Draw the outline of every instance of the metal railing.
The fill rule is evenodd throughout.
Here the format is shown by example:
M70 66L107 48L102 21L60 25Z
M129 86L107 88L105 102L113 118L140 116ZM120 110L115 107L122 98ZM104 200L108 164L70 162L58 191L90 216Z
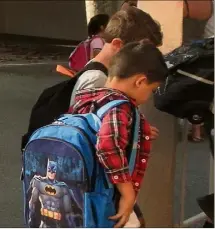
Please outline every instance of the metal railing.
M180 215L179 224L175 224L175 227L179 227L183 228L190 227L193 225L197 224L207 219L206 213L202 212L200 213L187 219L185 219L185 207L186 189L187 173L188 157L188 153L187 149L188 139L187 140L189 124L187 120L184 120L184 126L182 136L182 155L181 180L180 186L181 191L180 196ZM209 193L213 192L213 180L214 178L213 159L211 156L210 163L210 168L209 189Z

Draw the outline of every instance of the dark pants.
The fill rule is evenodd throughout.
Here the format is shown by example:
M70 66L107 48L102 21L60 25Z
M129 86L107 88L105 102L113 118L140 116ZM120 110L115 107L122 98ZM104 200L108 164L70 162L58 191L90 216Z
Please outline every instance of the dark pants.
M134 211L138 219L141 218L143 218L143 214L139 206L137 205L139 204L135 204L134 207Z

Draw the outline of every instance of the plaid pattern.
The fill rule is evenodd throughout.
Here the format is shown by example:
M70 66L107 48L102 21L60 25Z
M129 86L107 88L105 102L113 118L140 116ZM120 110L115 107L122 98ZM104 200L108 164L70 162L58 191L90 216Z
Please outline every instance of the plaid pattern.
M132 105L135 105L135 102L124 94L116 90L104 88L99 89L89 89L83 90L77 93L75 101L76 101L75 105L69 109L69 113L77 113L82 114L90 112L96 112L98 108L113 100L119 100L124 99L129 100L131 104L126 103L112 109L106 114L102 121L102 125L98 134L96 149L97 149L97 157L105 169L109 177L110 181L114 184L132 181L135 190L138 191L140 187L148 161L151 143L150 142L150 126L141 114L141 117L139 133L139 141L137 147L137 155L133 174L129 175L128 161L125 153L131 139L132 122L133 118Z

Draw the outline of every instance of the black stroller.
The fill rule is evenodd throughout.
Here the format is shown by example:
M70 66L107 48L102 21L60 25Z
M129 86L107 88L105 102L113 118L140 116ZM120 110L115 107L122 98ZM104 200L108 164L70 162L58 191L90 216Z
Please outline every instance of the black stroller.
M189 44L181 46L165 56L166 63L168 66L170 73L166 80L166 82L158 88L154 95L154 103L156 108L162 111L173 115L176 117L183 119L188 119L191 124L199 124L204 123L206 133L209 139L212 156L214 156L214 138L213 134L214 126L214 110L213 106L214 100L214 37L205 39L194 41ZM214 194L211 194L198 199L198 204L210 220L214 223Z

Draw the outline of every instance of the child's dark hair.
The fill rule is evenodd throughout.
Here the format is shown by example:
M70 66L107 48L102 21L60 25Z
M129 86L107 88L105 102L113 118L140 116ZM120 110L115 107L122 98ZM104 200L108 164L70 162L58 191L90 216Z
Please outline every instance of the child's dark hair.
M101 27L102 25L105 29L107 25L109 20L109 15L105 14L99 14L91 18L88 24L88 36L91 37L94 35L97 35L100 31L101 33Z
M158 46L162 45L163 33L162 35L160 24L153 19L149 14L135 7L129 6L117 12L111 17L103 35L103 37L106 43L111 43L114 38L118 38L122 40L124 44L126 44L130 42L139 41L145 39L149 39L154 45Z
M166 78L168 74L168 69L166 65L162 54L152 43L147 40L139 42L133 42L126 45L112 58L109 69L109 77L113 77L115 76L119 78L124 79L128 78L137 74L145 74L147 78L149 83L158 82L163 82Z

